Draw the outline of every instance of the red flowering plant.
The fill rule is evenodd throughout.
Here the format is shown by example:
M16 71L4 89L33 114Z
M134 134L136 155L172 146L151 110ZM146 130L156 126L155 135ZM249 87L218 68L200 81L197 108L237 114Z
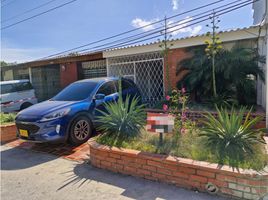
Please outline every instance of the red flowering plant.
M195 125L195 123L188 118L187 115L187 111L188 109L187 104L189 99L189 95L187 93L185 88L184 87L180 90L172 90L172 91L171 95L167 95L166 98L167 103L163 104L163 110L167 111L171 114L175 116L176 116L175 121L175 125L176 133L178 133L185 134L187 130L193 130L193 128Z

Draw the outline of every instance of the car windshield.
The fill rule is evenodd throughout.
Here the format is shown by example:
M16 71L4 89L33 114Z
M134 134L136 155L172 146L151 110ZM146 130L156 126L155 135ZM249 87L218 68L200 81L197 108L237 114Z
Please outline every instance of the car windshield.
M79 83L74 83L70 85L65 88L54 97L50 100L59 101L78 101L83 100L89 97L92 92L93 92L97 85L97 83L95 82L77 82Z

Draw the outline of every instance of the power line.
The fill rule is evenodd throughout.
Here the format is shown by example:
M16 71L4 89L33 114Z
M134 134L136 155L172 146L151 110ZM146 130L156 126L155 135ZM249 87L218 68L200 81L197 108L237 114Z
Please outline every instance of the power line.
M102 39L92 42L86 44L73 48L67 50L54 54L48 56L45 58L58 55L75 50L81 48L94 44L98 43L111 39L127 34L135 31L140 30L146 27L159 23L165 21L162 19L140 27L139 28L135 28L118 34ZM208 7L215 4L225 1L226 0L218 0L216 1L193 9L174 15L173 15L167 18L168 19L169 19L183 15L194 11L199 10L203 8ZM243 0L239 0L237 1L241 1Z
M51 0L47 2L33 8L20 13L16 15L1 21L1 23L3 23L9 21L13 19L15 19L19 17L35 10L45 6L55 1L58 1L56 0Z
M45 11L32 16L17 22L9 25L5 26L2 28L0 29L3 30L9 28L13 26L29 20L39 16L47 13L62 7L72 3L78 0L71 0L73 1L69 1L63 4L61 4L57 6L52 8Z
M130 41L134 41L138 39L146 37L159 33L159 32L165 30L160 28L163 28L161 27L155 29L134 35L124 38L120 39L110 42L87 49L83 49L76 52L81 52L92 49L101 47L112 44L118 42L126 40L131 39ZM204 15L197 19L189 20L185 21L185 19L170 23L168 28L169 30L178 26L183 26L181 25L186 24L193 21L209 16L212 13L205 15L203 14L206 13L228 6L230 6L224 9L222 9L216 12L218 12L223 11L227 9L231 8L235 6L241 5L242 4L238 4L231 6L229 5L231 5L240 1L242 0L238 0L231 3L226 4L210 10L197 14L191 17L197 17L201 15ZM63 51L63 53L69 52L73 50L74 49L80 49L80 48L88 46L92 44L98 43L98 41L87 44L79 46L80 47L73 48L70 50ZM45 59L56 56L62 54L62 52L59 53L51 55L40 59ZM241 2L244 3L251 2L251 0L246 0L248 1ZM135 37L139 36L142 35L141 37L135 38ZM169 26L173 24L175 24L175 26ZM104 38L103 41L108 39ZM168 18L171 19L172 17L172 16Z
M130 43L128 43L132 41L128 41L127 43L121 43L111 46L100 49L94 50L94 52L97 52L113 48L118 48L135 44L149 40L156 38L164 34L160 33L160 34L149 38L143 39L143 37L137 39L141 39L143 40L141 40ZM184 26L177 29L172 30L167 32L167 34L169 34L176 31L192 26L208 20L210 19L210 15L208 15L206 19L200 20L194 23L187 25ZM233 11L241 8L251 4L252 2L245 4L228 10L224 12L214 15L216 16L220 16ZM91 49L85 49L80 51L79 52L90 50ZM256 2L260 0L258 0L253 1ZM193 21L195 20L190 20ZM168 29L170 29L169 27Z

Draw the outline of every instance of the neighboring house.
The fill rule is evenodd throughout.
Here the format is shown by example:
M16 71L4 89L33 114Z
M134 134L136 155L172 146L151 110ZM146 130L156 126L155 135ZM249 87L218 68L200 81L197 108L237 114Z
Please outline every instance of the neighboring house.
M47 99L54 95L56 92L70 83L80 79L107 76L124 76L134 80L140 89L143 97L143 101L149 103L151 107L161 100L162 100L167 90L167 84L165 72L165 62L159 46L159 42L152 43L115 49L111 49L106 51L92 54L66 56L64 57L25 63L14 66L3 67L2 74L4 81L12 78L16 79L29 77L37 92L37 97L41 100ZM177 83L187 72L184 71L176 76L176 70L180 61L190 56L186 50L189 47L204 45L204 41L209 38L204 34L196 36L187 37L170 41L173 45L168 55L169 74L171 86L175 88ZM256 48L258 41L264 40L265 32L259 25L245 28L224 31L220 33L220 38L226 48L231 48L237 41L247 47ZM258 94L257 101L260 106L265 107L265 85L258 81Z

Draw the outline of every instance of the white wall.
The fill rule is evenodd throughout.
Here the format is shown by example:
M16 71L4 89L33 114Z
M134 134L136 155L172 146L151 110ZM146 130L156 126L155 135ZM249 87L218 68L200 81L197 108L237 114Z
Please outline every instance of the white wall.
M261 23L262 20L264 19L266 10L267 10L267 0L261 0L254 2L252 7L253 9L253 24L255 25Z

